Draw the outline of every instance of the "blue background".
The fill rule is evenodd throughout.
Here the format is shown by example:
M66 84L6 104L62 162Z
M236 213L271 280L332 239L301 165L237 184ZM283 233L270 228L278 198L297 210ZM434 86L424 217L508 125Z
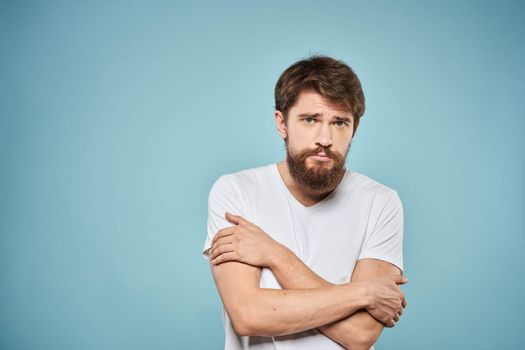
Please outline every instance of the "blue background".
M404 290L410 303L400 323L382 334L376 349L506 349L522 347L525 340L525 292L523 251L525 247L525 157L523 95L525 88L525 5L518 1L336 1L196 2L2 1L0 8L0 349L223 349L221 304L205 260L200 255L206 233L207 193L219 175L284 160L284 148L273 121L273 87L280 73L292 63L313 53L330 54L347 62L360 75L368 105L348 158L348 166L398 190L405 209L405 268L410 281Z

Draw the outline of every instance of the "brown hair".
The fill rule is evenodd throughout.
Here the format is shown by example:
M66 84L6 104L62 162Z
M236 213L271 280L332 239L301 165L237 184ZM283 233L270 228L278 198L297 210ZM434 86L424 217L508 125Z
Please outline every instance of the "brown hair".
M312 89L330 101L335 105L352 114L354 118L354 134L365 109L365 100L360 81L352 69L342 61L326 56L315 55L295 63L288 68L282 73L277 82L275 88L275 109L281 111L286 123L288 110L294 105L299 95L302 91Z

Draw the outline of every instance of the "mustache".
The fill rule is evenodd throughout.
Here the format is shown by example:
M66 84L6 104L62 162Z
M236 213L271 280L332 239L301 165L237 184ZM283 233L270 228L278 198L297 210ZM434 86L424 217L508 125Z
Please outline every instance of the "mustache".
M327 148L320 146L315 149L310 151L309 150L305 151L305 155L307 156L316 155L321 152L324 152L328 157L332 158L336 158L340 157L339 154L338 154Z

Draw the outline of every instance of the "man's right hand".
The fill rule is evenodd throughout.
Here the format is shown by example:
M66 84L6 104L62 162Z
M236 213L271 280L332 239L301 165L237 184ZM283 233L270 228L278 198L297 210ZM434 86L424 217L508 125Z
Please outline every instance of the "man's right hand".
M369 305L365 308L368 313L387 327L393 327L400 318L407 303L405 298L398 285L407 283L408 281L403 275L387 275L385 276L379 277L358 282L363 284L367 293L371 298Z

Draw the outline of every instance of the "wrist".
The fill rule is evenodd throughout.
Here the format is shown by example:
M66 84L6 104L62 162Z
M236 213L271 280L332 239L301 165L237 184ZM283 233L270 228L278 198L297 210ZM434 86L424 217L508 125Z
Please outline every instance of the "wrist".
M273 269L277 268L278 266L282 266L285 262L289 253L291 252L287 247L279 243L275 244L275 249L272 250L272 254L270 254L268 261L268 268Z
M369 285L363 281L354 281L356 282L351 282L347 284L348 288L352 289L356 299L361 307L362 308L367 308L373 305L375 300L373 294L370 289Z

